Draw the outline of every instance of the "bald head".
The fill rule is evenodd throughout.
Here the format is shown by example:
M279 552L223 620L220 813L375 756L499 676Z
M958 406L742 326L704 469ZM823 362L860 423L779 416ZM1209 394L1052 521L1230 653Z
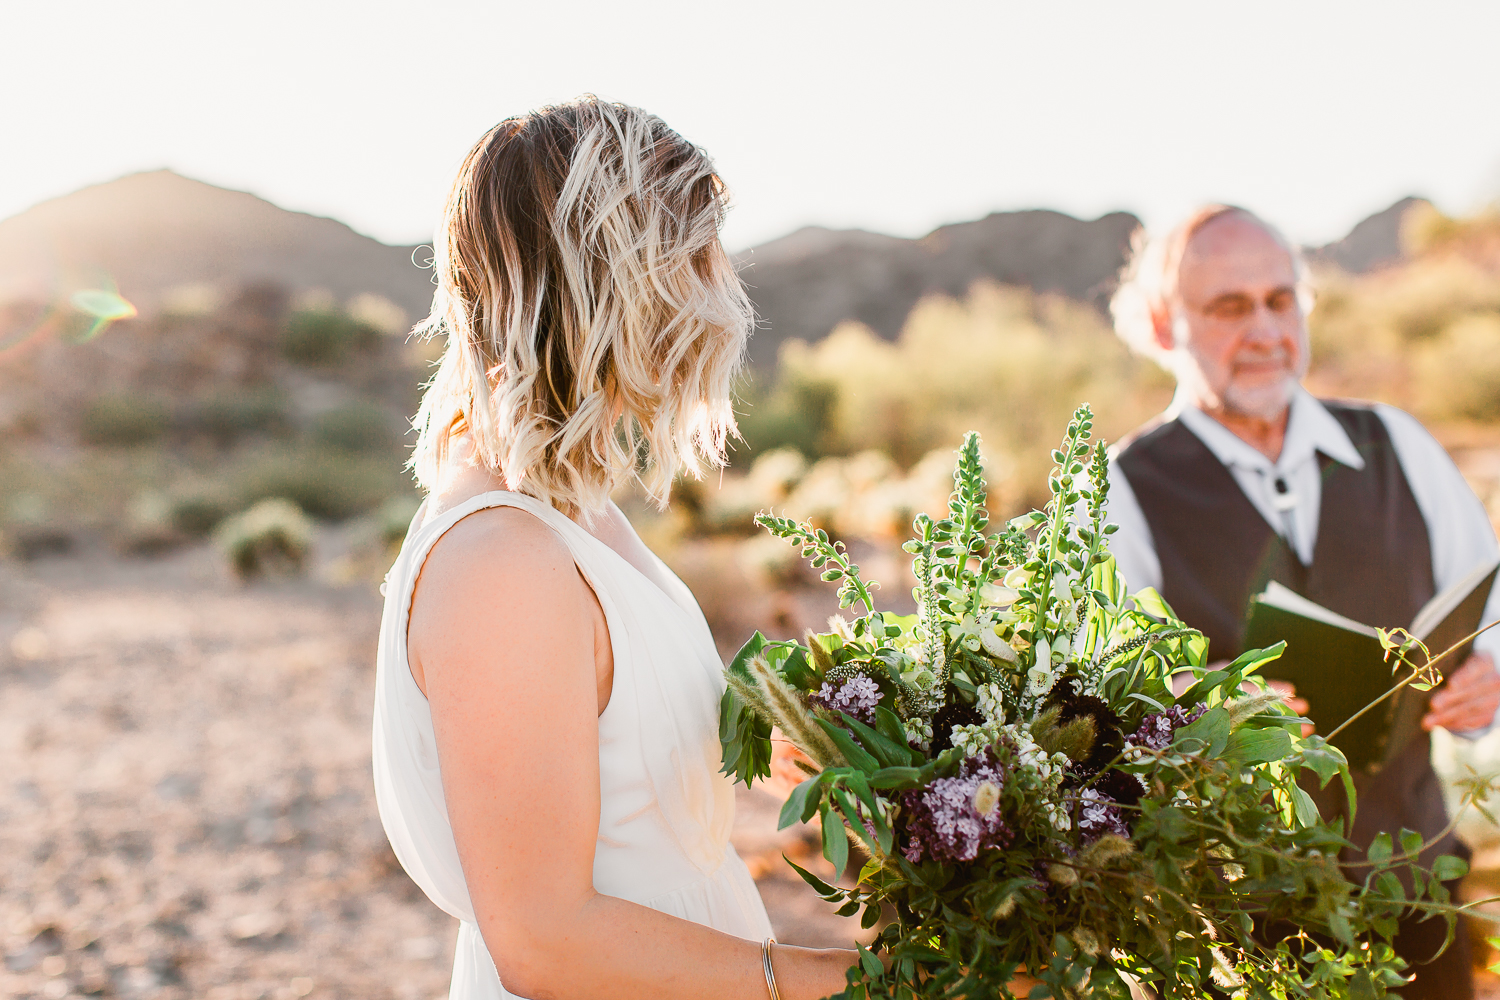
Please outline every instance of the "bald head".
M1207 411L1273 421L1283 414L1308 364L1303 267L1293 248L1277 232L1249 212L1226 205L1200 211L1139 256L1136 272L1115 299L1115 316L1122 336L1162 361L1177 375L1180 390ZM1136 316L1128 317L1122 305L1135 305ZM1137 329L1128 330L1124 321L1133 319Z

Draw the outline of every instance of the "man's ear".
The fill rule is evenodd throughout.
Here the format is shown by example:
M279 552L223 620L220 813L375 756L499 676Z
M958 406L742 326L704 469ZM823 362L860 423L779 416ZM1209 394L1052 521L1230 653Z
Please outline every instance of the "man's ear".
M1160 349L1166 352L1170 352L1176 349L1176 341L1170 309L1164 304L1156 304L1151 307L1151 318L1155 342Z

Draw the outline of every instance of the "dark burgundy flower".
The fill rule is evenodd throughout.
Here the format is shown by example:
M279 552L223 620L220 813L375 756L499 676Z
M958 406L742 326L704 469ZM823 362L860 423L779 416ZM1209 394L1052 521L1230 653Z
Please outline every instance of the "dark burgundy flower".
M951 701L933 715L933 734L930 754L935 757L943 751L952 747L952 728L958 725L982 725L985 721L981 712L974 706L958 701Z
M1124 738L1120 731L1120 718L1100 697L1080 693L1081 684L1076 677L1066 676L1058 682L1044 707L1057 707L1060 711L1057 723L1061 727L1078 718L1089 717L1094 721L1095 739L1089 754L1084 760L1075 762L1071 770L1084 777L1092 776L1115 759L1124 747Z

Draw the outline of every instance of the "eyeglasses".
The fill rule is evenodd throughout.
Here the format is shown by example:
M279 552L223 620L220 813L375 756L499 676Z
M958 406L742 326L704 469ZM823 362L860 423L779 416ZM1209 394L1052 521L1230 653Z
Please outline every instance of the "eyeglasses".
M1222 322L1238 322L1246 320L1254 314L1261 303L1249 294L1241 292L1231 292L1215 297L1199 310L1205 317ZM1289 314L1298 307L1295 288L1283 287L1268 292L1263 301L1264 306L1274 317Z

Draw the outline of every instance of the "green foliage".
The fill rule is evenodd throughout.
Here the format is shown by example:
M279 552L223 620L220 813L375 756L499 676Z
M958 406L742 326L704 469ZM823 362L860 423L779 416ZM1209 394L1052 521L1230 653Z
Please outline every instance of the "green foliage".
M247 502L279 497L289 499L312 517L340 520L375 509L392 496L410 495L414 487L401 473L398 465L385 455L358 455L336 450L312 447L284 447L263 450L251 456L236 474L231 486L232 493Z
M856 599L863 604L867 613L872 612L874 607L870 589L861 579L859 567L849 559L843 541L831 541L826 530L768 514L758 514L754 521L774 535L788 540L801 547L803 556L809 559L812 568L822 570L821 577L825 582L839 582L838 594L841 608L851 607Z
M273 386L251 389L223 389L206 394L194 400L187 409L183 422L188 433L204 436L222 448L226 448L249 436L258 434L283 435L290 430L287 395Z
M172 415L165 403L153 396L133 393L121 393L99 397L88 404L81 414L80 434L86 444L106 446L133 446L147 444L157 441L167 432Z
M1420 389L1416 404L1423 414L1436 419L1494 422L1500 419L1500 311L1471 313L1452 321L1431 343L1417 353L1416 372Z
M751 395L742 428L755 456L760 448L792 443L810 457L879 450L906 468L975 427L980 431L995 462L995 509L1010 514L1045 502L1046 445L1069 415L1067 400L1086 394L1107 417L1107 432L1118 437L1162 408L1170 395L1170 379L1153 364L1131 356L1098 312L1089 306L1015 289L979 284L963 302L936 296L918 304L894 344L855 323L844 324L816 344L789 342L783 348L774 380ZM769 425L797 428L777 435L762 430Z
M390 452L395 448L396 438L392 431L390 414L379 404L365 400L357 400L321 413L314 420L311 429L314 440L324 445L350 452Z
M237 576L245 580L270 572L300 573L304 568L312 543L312 524L294 502L278 498L261 501L242 513L226 520L216 532L216 540Z
M918 615L903 617L872 611L868 590L838 544L813 526L763 514L759 522L840 583L845 607L861 599L867 613L803 644L752 639L730 667L721 725L725 771L746 780L765 774L773 721L819 765L781 810L782 826L820 816L825 858L841 872L856 850L868 856L854 888L836 887L798 870L823 897L868 927L895 913L838 998L1013 997L1008 985L1021 968L1043 983L1031 996L1124 998L1126 973L1170 998L1200 997L1209 986L1254 997L1381 996L1405 979L1390 943L1400 917L1417 909L1453 923L1456 910L1441 882L1463 871L1460 860L1443 856L1429 873L1414 866L1426 843L1404 831L1398 853L1387 839L1348 877L1337 858L1349 845L1341 826L1325 822L1298 780L1302 770L1325 786L1337 774L1354 811L1354 785L1344 757L1320 736L1301 738L1299 721L1254 675L1282 649L1254 650L1213 671L1206 666L1207 643L1150 590L1128 599L1106 543L1107 460L1092 439L1092 414L1081 406L1053 455L1049 504L991 533L977 435L963 440L945 518L917 515L912 541ZM1003 818L1002 835L965 853L935 846L960 816ZM1275 941L1256 936L1255 923L1296 925L1308 935ZM1426 654L1418 645L1396 634L1385 638L1393 655ZM985 720L936 733L943 715ZM1120 817L1106 830L1090 812L1102 806ZM1187 691L1174 699L1171 677L1188 673ZM1487 799L1494 788L1476 780L1471 799ZM1157 737L1123 738L1145 724ZM941 802L926 793L947 780ZM1411 897L1396 872L1410 872Z
M331 365L346 361L358 353L369 349L379 342L382 333L376 328L353 318L344 312L326 309L306 309L293 313L288 320L281 344L283 354L290 360L304 365Z

